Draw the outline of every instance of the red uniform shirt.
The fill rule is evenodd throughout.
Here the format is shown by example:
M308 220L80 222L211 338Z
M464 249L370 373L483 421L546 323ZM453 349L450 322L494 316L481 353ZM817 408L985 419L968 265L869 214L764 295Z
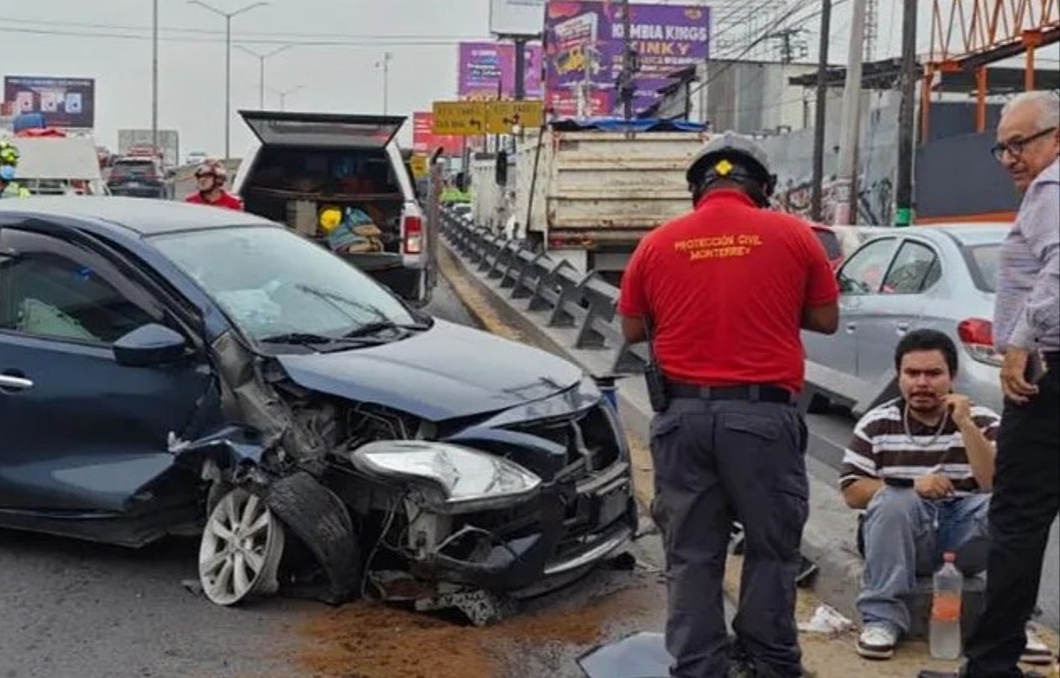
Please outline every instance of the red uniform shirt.
M239 198L231 194L226 191L222 191L219 197L216 201L206 201L199 192L190 193L186 198L186 202L196 204L200 204L225 208L242 211L244 207L243 201Z
M618 311L625 316L651 318L655 355L664 373L673 380L708 386L724 386L756 383L778 385L795 393L802 390L804 375L804 352L800 335L803 307L829 305L838 299L838 287L826 254L807 223L794 216L756 208L751 200L735 189L709 192L694 212L659 227L641 241L624 273Z

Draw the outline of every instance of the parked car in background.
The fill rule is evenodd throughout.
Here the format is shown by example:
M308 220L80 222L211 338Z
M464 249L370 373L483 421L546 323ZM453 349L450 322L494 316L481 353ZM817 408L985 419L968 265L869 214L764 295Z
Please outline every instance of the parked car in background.
M278 582L319 583L326 600L340 601L369 590L383 599L414 601L420 609L456 606L480 622L494 601L533 595L573 581L629 542L636 525L629 452L614 409L592 378L572 364L543 351L419 313L349 263L284 226L244 212L208 209L179 202L109 198L0 200L0 431L0 526L138 547L173 533L200 533L199 575L206 596L224 606L276 590Z
M810 222L811 228L824 249L827 256L834 269L838 267L845 258L845 252L839 235L833 227L826 225L813 222Z
M192 151L185 157L185 165L198 165L204 162L209 158L208 154L202 151Z
M924 225L905 229L881 228L865 229L864 240L836 271L841 292L839 332L831 336L805 332L803 338L807 356L807 381L814 394L811 409L822 409L829 401L842 403L863 411L886 398L896 396L893 357L898 340L912 329L929 328L947 333L962 350L960 369L954 387L977 403L1001 411L1002 401L999 380L1000 357L993 349L992 322L1000 247L1010 224Z
M113 195L120 196L164 199L169 197L166 181L166 174L160 158L149 155L142 156L121 156L112 164L107 180L108 187Z

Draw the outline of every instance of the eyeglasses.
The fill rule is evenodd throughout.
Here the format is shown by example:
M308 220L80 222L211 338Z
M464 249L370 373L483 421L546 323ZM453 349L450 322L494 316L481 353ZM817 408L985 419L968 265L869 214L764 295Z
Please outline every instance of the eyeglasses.
M991 149L992 155L999 161L1003 160L1004 154L1007 152L1014 157L1020 157L1027 146L1031 143L1055 131L1058 127L1054 126L1038 132L1027 138L1019 138L996 144Z

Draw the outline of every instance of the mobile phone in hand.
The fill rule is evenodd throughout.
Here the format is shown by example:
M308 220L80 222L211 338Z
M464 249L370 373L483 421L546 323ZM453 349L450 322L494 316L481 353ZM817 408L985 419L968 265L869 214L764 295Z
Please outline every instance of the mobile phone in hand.
M1046 374L1048 370L1047 364L1043 358L1040 351L1029 351L1027 364L1024 376L1028 383L1033 384L1039 383Z

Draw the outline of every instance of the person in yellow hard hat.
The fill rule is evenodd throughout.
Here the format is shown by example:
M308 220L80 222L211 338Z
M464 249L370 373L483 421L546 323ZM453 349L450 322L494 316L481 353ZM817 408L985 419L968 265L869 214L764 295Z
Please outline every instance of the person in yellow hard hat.
M17 166L20 156L16 147L6 140L0 140L0 198L21 197L26 197L30 195L29 190L19 184L15 180Z

